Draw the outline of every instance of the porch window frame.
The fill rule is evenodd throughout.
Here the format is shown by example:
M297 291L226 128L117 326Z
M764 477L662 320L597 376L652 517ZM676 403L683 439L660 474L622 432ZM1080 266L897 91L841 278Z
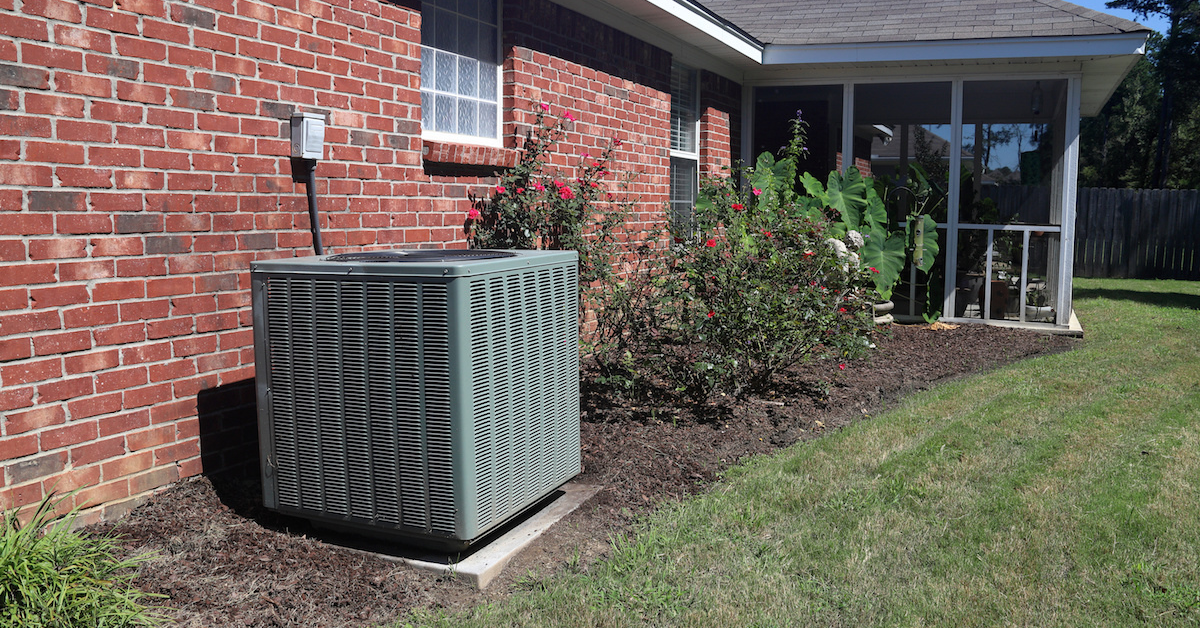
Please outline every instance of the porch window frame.
M1055 327L1066 327L1070 322L1071 291L1073 287L1074 226L1074 210L1077 197L1082 71L1043 70L1024 72L935 72L909 74L903 77L869 74L839 79L829 76L816 76L804 79L781 79L747 81L743 91L743 111L754 111L755 89L778 86L843 85L841 172L845 173L854 162L853 152L854 89L858 84L951 82L951 146L962 146L963 95L965 83L975 81L1038 80L1067 80L1063 158L1065 164L1060 199L1063 209L1072 208L1071 220L1061 219L1061 225L1037 230L1058 232L1060 237L1060 267L1055 304L1056 312ZM971 228L979 226L959 222L959 204L947 202L947 222L937 224L938 229L945 229L947 253L946 277L954 277L957 270L958 232L961 227ZM954 312L954 281L945 281L942 320L976 322L978 319L960 319L944 314ZM742 160L752 164L752 156L754 122L750 116L745 116L743 132L750 141L743 142ZM958 176L950 176L947 189L948 199L960 198L961 182ZM961 151L950 151L949 172L954 173L961 171ZM995 231L1023 230L1020 226L1003 228L989 225L989 241ZM1071 266L1071 272L1065 272L1067 264Z

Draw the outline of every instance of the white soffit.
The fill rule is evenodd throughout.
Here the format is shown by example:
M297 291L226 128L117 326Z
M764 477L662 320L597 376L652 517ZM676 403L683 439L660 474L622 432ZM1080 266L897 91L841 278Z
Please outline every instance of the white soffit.
M745 69L761 65L763 57L763 46L753 38L694 3L686 0L552 0L557 4L613 27L668 51L687 64L704 68L740 82Z

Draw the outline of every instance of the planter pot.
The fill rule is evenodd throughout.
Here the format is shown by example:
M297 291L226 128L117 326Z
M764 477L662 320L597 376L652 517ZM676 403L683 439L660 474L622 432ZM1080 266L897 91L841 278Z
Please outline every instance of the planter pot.
M1053 307L1047 306L1034 306L1026 305L1024 310L1025 314L1025 321L1030 322L1054 322L1055 316Z
M894 319L890 312L894 307L894 303L890 300L873 304L874 315L873 319L876 325L883 325L892 323Z

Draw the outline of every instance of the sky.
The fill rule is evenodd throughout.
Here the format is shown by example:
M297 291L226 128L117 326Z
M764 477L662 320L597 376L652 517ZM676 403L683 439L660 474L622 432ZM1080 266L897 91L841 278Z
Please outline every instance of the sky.
M1139 18L1129 11L1121 9L1110 9L1105 6L1107 0L1066 0L1066 1L1098 11L1137 22L1155 30L1164 35L1169 25L1166 19L1159 16L1149 16L1144 20Z

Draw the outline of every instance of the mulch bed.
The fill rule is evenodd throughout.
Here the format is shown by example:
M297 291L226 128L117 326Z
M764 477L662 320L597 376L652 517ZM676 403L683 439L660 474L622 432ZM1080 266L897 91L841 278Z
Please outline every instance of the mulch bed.
M773 391L750 398L719 397L711 406L695 407L660 394L654 403L628 403L586 386L582 400L583 473L574 481L605 488L516 557L501 578L481 593L451 578L438 577L327 542L306 523L262 510L257 478L200 478L182 483L153 497L115 525L98 526L93 532L117 534L126 553L157 552L157 557L143 565L137 584L145 591L162 594L164 611L185 626L368 626L391 621L413 608L459 607L503 597L531 577L545 577L568 567L583 568L607 553L611 536L628 532L636 519L658 505L703 491L726 469L745 457L770 452L868 418L888 402L938 383L1038 355L1071 349L1079 340L1012 329L972 325L933 330L926 326L894 325L875 335L878 347L869 357L845 363L809 362L779 376Z

